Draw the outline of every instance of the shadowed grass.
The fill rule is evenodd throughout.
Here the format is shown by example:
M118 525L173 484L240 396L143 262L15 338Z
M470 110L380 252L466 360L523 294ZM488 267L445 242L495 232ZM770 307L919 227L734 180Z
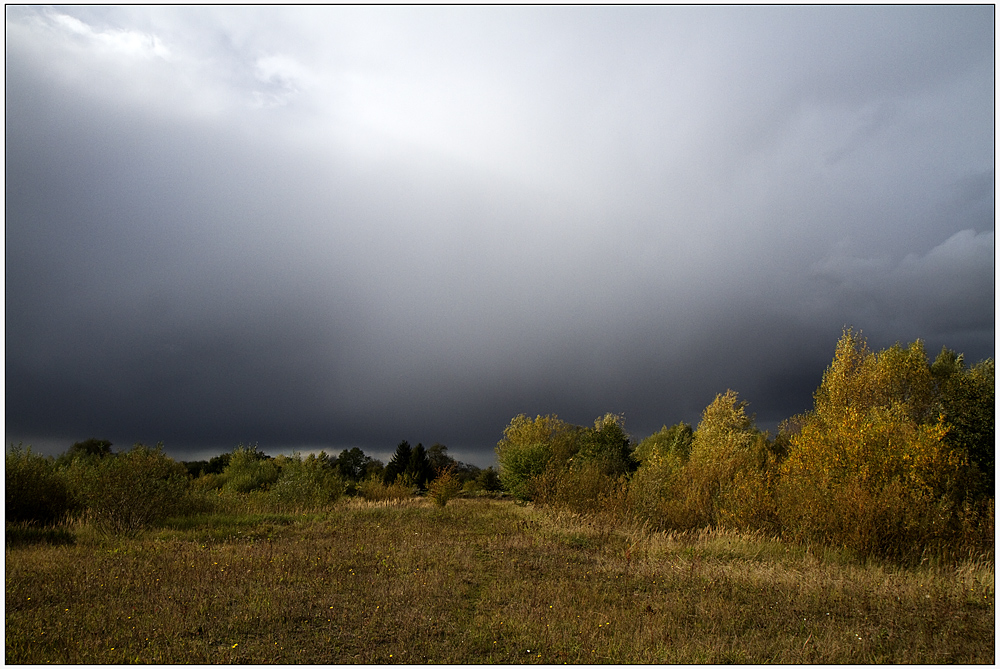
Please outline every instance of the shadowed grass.
M543 512L506 501L456 499L443 508L426 499L381 502L343 501L333 508L296 514L227 513L173 521L134 540L111 540L79 530L75 544L8 544L6 551L6 662L11 663L423 663L707 663L730 662L755 663L994 662L994 573L992 557L954 567L933 566L905 569L858 563L842 553L793 547L756 536L722 532L667 534L612 526L597 519Z

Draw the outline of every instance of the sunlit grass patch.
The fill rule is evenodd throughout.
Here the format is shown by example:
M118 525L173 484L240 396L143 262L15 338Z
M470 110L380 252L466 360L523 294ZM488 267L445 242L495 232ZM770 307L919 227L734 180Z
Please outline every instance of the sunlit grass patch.
M118 540L98 535L72 545L31 544L7 547L6 660L10 663L424 663L746 663L993 662L993 566L986 558L950 569L934 566L904 568L862 563L737 532L660 533L488 499L454 499L441 508L425 497L394 504L346 500L324 511L302 515L224 513Z

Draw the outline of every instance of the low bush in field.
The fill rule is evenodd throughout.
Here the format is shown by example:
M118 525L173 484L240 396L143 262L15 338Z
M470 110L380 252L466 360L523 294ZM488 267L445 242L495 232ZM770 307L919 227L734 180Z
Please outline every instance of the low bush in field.
M428 484L428 494L435 502L438 506L443 507L452 499L456 497L462 490L462 484L459 479L455 476L454 470L454 466L450 466L438 472L436 477Z
M247 446L239 445L232 453L228 465L223 473L224 478L223 489L234 492L245 493L257 490L266 490L277 481L280 475L280 471L277 464L254 446Z
M10 448L5 455L5 517L8 522L25 522L45 525L57 522L66 516L72 507L72 501L65 481L56 468L54 460L32 452L30 448L17 447Z
M543 485L539 486L540 492L537 501L555 507L578 513L591 513L607 509L610 496L615 489L618 479L607 475L599 462L582 462L562 469L550 468L542 479Z
M220 473L205 473L192 480L192 488L199 491L215 491L220 490L224 487L226 480L225 474Z
M160 445L152 449L138 443L131 451L92 460L75 459L66 470L66 477L72 495L84 510L86 516L99 531L112 534L132 535L158 520L184 509L188 480L185 468L165 455Z
M628 480L627 493L627 506L629 515L658 529L683 529L685 524L680 492L685 463L677 452L663 455L653 453Z
M281 465L280 476L270 489L270 494L279 501L291 505L307 506L328 504L334 502L344 494L346 486L340 476L325 461L311 454L304 459L297 455L290 458L284 458Z
M552 456L551 449L547 444L509 444L501 454L501 468L500 479L505 489L514 497L521 500L530 500L541 494L539 487L539 478L545 471Z

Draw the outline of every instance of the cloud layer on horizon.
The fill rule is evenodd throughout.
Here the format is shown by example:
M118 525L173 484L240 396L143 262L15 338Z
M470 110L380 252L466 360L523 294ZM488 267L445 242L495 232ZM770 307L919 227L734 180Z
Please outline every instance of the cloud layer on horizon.
M994 8L980 7L558 7L50 8L7 7L6 186L6 439L62 446L93 435L125 443L162 441L179 457L256 441L266 450L361 447L368 453L387 454L400 439L444 443L470 461L488 463L505 424L517 413L554 413L579 424L614 410L637 437L679 420L694 422L715 394L733 387L767 427L806 408L844 325L861 329L876 347L923 338L931 356L944 344L975 360L994 355Z

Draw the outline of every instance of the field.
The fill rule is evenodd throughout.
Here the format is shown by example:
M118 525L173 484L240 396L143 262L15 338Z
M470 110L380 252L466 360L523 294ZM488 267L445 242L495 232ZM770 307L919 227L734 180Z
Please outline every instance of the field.
M16 541L8 526L6 553L6 663L542 663L994 663L995 586L993 559L955 565L925 564L905 569L875 562L862 563L834 551L793 546L755 536L709 531L686 535L655 533L494 499L455 499L442 509L425 498L390 503L343 500L331 509L299 514L235 510L178 518L131 540L101 537L82 524L42 541Z

